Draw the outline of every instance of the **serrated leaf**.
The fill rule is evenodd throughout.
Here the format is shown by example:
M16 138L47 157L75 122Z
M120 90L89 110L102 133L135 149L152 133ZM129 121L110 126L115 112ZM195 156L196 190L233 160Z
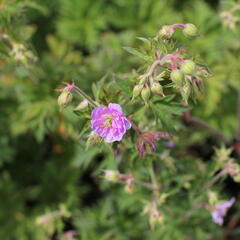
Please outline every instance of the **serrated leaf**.
M122 90L124 94L128 96L132 94L131 90L132 92L132 90L133 89L129 88L129 81L130 83L129 79L125 78L122 78L116 77L115 80L117 84L118 87Z
M159 121L161 122L163 129L170 133L174 133L175 131L175 126L176 124L174 119L174 115L179 115L179 116L183 114L183 112L187 111L189 108L182 105L178 103L174 102L168 102L171 100L165 98L158 101L153 104L151 104L151 107L156 114Z

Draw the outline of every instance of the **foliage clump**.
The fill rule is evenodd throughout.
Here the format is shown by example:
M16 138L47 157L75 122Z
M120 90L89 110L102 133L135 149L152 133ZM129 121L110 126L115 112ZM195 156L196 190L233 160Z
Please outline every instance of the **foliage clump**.
M2 0L0 4L0 69L0 111L0 196L1 224L0 239L9 240L15 239L26 240L109 239L239 239L238 208L240 172L239 157L240 152L239 101L239 1L221 1L216 5L204 0L167 1L149 0L79 1L75 0ZM107 111L113 105L118 108L112 109L106 119L104 113L97 118L108 129L124 128L109 142L104 134L100 134L93 122L92 112L97 108Z

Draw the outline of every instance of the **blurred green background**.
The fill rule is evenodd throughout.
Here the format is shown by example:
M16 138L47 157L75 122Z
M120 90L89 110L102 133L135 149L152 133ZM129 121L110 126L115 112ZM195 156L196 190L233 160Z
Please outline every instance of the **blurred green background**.
M138 196L127 197L118 186L108 186L99 177L100 170L109 165L110 156L98 153L98 148L94 147L85 152L85 141L79 141L79 135L82 129L83 122L69 110L60 111L56 101L58 93L54 89L61 87L62 82L74 80L76 84L91 95L91 86L108 72L127 73L138 67L139 62L123 50L122 46L137 46L139 36L152 37L157 33L161 26L167 24L192 22L200 29L201 37L195 40L188 40L179 34L177 38L185 43L189 51L200 56L209 66L213 73L212 79L205 83L206 93L193 108L193 114L208 122L213 127L221 130L229 141L240 140L237 130L237 101L240 90L239 74L240 46L240 33L238 24L232 29L224 25L220 14L240 3L236 1L192 0L42 0L11 0L0 3L0 31L2 38L0 49L1 58L0 63L0 208L0 240L15 240L79 239L88 240L157 239L169 240L198 239L225 239L220 237L214 238L219 230L214 226L204 226L196 225L191 234L185 235L187 231L183 225L180 229L171 229L164 235L159 231L149 231L146 218L139 216L139 208L133 204ZM9 52L4 33L11 37L12 41L23 44L29 51L29 59L34 61L33 55L38 58L37 64L19 64ZM186 128L179 138L184 139L184 146L198 144L204 149L209 135L202 131Z

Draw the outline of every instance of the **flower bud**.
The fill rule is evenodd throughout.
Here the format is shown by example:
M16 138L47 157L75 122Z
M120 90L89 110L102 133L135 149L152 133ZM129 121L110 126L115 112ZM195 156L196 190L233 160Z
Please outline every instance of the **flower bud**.
M72 93L68 91L64 91L59 95L58 100L58 105L63 108L64 107L69 103L72 101Z
M173 82L179 86L181 86L183 82L184 78L184 76L183 72L177 69L175 70L174 70L171 72L170 77Z
M235 163L233 164L232 165L232 169L233 167L232 171L229 171L229 173L233 178L235 182L240 182L240 165Z
M135 86L133 90L133 93L132 100L136 97L140 95L138 94L140 94L143 87L143 85L141 84L139 84Z
M105 180L112 182L116 182L120 179L120 175L118 171L110 170L106 170L104 176Z
M181 71L185 74L189 74L189 75L194 73L196 68L196 64L192 61L191 60L188 60L184 61L181 65Z
M92 131L89 136L87 140L86 145L87 149L90 145L93 145L98 144L102 142L103 138L99 136L99 135Z
M218 201L218 196L216 192L210 191L208 193L208 200L210 205L215 205L219 200Z
M188 23L186 25L185 23L185 28L183 30L183 34L187 37L193 38L199 35L198 29L197 28L194 24Z
M182 87L181 92L182 97L186 103L188 103L188 99L191 93L191 87L189 83L187 83Z
M162 38L166 39L170 39L174 33L174 32L171 25L165 25L160 29L159 34L159 36Z
M148 100L150 96L150 90L148 86L149 85L145 85L142 90L141 92L141 96L145 103L147 103Z
M159 83L155 81L155 82L152 83L150 87L151 90L153 94L159 94L164 95L162 87Z
M127 193L132 194L134 192L135 188L134 183L134 179L133 178L129 178L126 182L125 188L124 189Z
M78 111L83 111L87 110L88 106L88 102L85 98L84 100L80 102L76 108L73 110Z
M162 224L164 220L163 216L158 212L154 212L156 213L152 213L150 216L150 217L149 221L152 228L155 228L153 227L157 224Z
M238 183L240 183L240 174L237 174L237 175L233 177L234 181Z

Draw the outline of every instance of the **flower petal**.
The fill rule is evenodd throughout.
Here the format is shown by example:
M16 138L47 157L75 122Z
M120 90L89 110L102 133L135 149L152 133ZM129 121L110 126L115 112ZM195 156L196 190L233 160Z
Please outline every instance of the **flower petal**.
M217 211L214 211L211 213L213 222L219 225L222 225L223 223L223 217L219 215Z
M130 121L125 117L123 117L125 126L127 130L131 128L131 126L132 126Z
M100 136L104 138L106 142L108 142L121 141L127 129L131 128L131 122L124 116L120 105L118 104L111 103L106 107L97 107L92 111L91 128ZM111 126L106 126L107 123L107 125L111 122Z
M119 113L123 113L122 110L121 106L118 104L109 103L108 108L111 109L118 111Z
M92 117L92 119L100 118L98 117L101 116L102 112L107 108L103 107L95 107L97 108L93 108L95 109L93 110L91 115Z

